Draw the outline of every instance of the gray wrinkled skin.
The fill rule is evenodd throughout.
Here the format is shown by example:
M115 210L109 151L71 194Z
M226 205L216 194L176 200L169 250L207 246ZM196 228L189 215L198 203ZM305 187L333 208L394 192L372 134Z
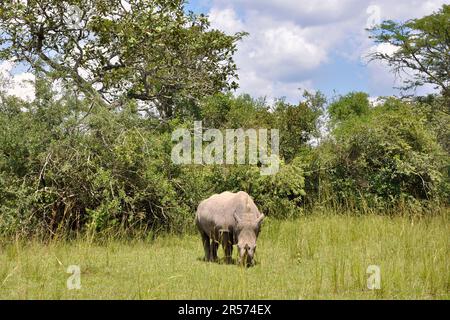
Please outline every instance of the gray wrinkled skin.
M254 256L256 249L256 242L264 216L258 209L251 198L246 192L241 191L236 193L228 192L224 192L220 194L216 194L201 202L198 207L195 221L201 235L204 248L206 261L216 261L218 247L221 243L225 252L225 258L227 263L231 263L233 245L236 245L239 253L239 264L252 265L254 262Z

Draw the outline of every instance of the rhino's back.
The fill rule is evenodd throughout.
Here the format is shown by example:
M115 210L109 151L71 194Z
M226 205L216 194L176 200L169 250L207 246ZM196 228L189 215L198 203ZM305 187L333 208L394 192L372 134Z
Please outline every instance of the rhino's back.
M220 194L213 195L199 204L196 217L197 223L204 231L208 233L211 231L219 229L233 231L235 224L234 212L240 216L241 216L245 210L246 203L249 198L249 204L256 217L259 213L258 211L248 194L242 191L235 193L226 191Z

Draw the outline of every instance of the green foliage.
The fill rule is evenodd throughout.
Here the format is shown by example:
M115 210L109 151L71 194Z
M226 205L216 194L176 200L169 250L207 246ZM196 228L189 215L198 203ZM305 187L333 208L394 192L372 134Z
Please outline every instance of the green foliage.
M113 108L121 104L123 98L137 99L144 103L149 113L155 106L160 117L171 118L177 109L188 106L187 101L196 101L201 97L227 89L236 89L236 66L232 57L236 49L236 43L244 34L227 35L218 30L211 29L207 16L185 13L184 0L169 1L153 0L129 0L129 8L124 7L120 0L91 0L87 1L73 0L36 0L32 1L3 1L0 13L0 60L12 59L30 65L37 74L70 82L82 93L97 103Z
M277 101L273 115L275 117L274 126L280 130L281 141L280 142L280 154L286 161L290 161L296 157L304 148L309 149L308 143L314 138L318 138L319 134L320 117L323 115L326 99L322 93L318 91L313 94L305 91L303 96L304 100L296 105L292 105L281 101Z
M212 96L204 100L201 106L202 112L201 116L205 127L220 128L257 128L278 129L280 133L280 154L282 158L289 162L304 150L310 148L309 143L312 139L319 136L320 117L323 115L326 99L323 94L319 91L313 94L305 91L303 95L304 100L295 105L288 103L283 100L278 100L274 106L270 106L263 100L252 99L249 95L243 95L233 98L231 94L226 95L220 94Z
M178 179L171 179L178 169L173 166L170 159L170 135L151 129L152 121L141 118L135 113L133 103L120 112L113 113L100 107L90 109L86 102L75 99L69 94L61 100L48 99L43 106L39 100L31 104L21 104L26 110L18 111L13 99L3 99L0 117L2 128L0 149L1 189L1 232L31 232L51 233L85 230L99 231L114 228L130 229L145 228L179 230L186 225L186 219L192 216L198 197L187 203L181 191L185 180L190 182L189 190L194 193L196 184L191 181L197 177L188 173L180 173Z
M437 95L429 95L425 97L418 97L415 99L415 103L413 107L421 114L425 117L427 127L434 131L437 137L439 143L449 155L450 153L450 118L449 107L446 103L445 97Z
M363 92L352 92L344 96L338 97L340 98L329 105L328 110L332 123L336 123L344 121L350 118L355 116L360 117L369 113L369 108L370 104L368 98L368 94Z
M275 120L273 115L270 111L270 106L263 100L254 99L246 94L235 97L229 93L227 94L217 94L204 99L201 104L201 113L200 117L203 122L205 127L217 128L221 129L230 128L271 128Z
M273 110L262 100L255 100L245 95L239 97L223 94L208 97L202 102L200 118L204 121L204 127L231 128L279 128L282 134L280 171L274 176L261 176L259 166L241 165L174 165L170 158L172 146L171 132L178 127L192 128L192 120L179 118L163 123L141 115L132 99L121 110L113 111L79 98L68 87L58 99L44 81L38 84L39 98L29 104L12 97L2 97L0 108L1 133L0 138L0 233L14 233L52 235L86 231L95 233L116 230L131 232L142 230L165 230L180 231L192 228L193 215L199 202L215 192L244 190L252 195L260 209L269 216L279 218L297 216L303 206L338 205L362 209L393 208L406 204L415 210L446 198L448 194L448 154L444 153L438 138L449 134L447 127L438 121L440 98L408 103L389 98L383 105L367 109L356 106L357 102L366 103L367 99L347 99L356 95L345 96L334 105L344 109L349 105L355 110L367 110L360 116L350 116L337 122L330 136L317 147L312 147L308 142L318 131L319 118L322 113L323 101L317 93L295 106L279 101Z
M354 117L344 122L332 132L333 140L320 147L318 151L321 164L327 170L321 188L325 188L330 201L334 201L346 206L353 206L364 209L377 208L394 208L399 205L406 204L420 210L420 203L430 203L440 200L444 189L445 181L444 167L448 164L448 156L443 151L436 138L435 133L426 126L426 120L423 114L418 113L410 105L395 99L388 99L383 105L373 108L367 116L360 118Z
M273 176L261 176L259 166L238 165L205 167L197 165L175 166L170 159L172 145L171 132L180 126L193 127L190 120L175 119L167 123L165 128L151 118L144 118L137 113L135 104L132 100L117 113L77 98L68 88L63 97L58 99L45 82L41 82L39 99L29 104L10 98L2 100L0 118L2 129L0 151L1 181L1 218L0 232L7 233L69 234L73 231L101 232L111 230L139 230L143 229L180 231L191 227L194 213L199 202L213 193L229 190L233 191L247 190L268 216L283 217L296 215L305 195L302 162L298 159L286 164L282 162L279 173ZM255 101L246 96L234 98L228 94L205 99L205 123L222 127L250 127L265 123L280 123L279 112L271 113L262 101ZM227 109L226 115L220 114Z

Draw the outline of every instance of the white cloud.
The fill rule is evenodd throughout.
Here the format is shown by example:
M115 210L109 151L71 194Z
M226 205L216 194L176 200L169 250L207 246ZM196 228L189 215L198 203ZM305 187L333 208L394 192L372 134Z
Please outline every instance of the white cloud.
M394 55L398 50L398 47L388 43L381 43L374 46L373 46L368 50L372 52L376 52L390 56Z
M241 73L241 78L245 78L247 80L241 83L240 92L245 93L251 93L255 97L265 97L269 103L274 102L276 98L285 98L289 101L299 101L302 94L302 90L307 90L312 91L313 87L312 82L308 80L304 81L285 82L279 81L273 81L269 79L261 77L253 71L246 73Z
M238 45L238 52L235 58L239 69L241 92L246 92L256 96L268 96L272 98L283 96L297 100L299 95L297 88L306 85L310 88L320 87L320 83L314 83L313 74L326 63L332 63L333 56L339 56L355 64L367 63L366 55L376 48L386 53L393 53L394 48L386 45L375 46L365 29L369 25L389 19L402 20L424 16L440 8L445 0L398 0L394 2L389 0L380 0L376 2L369 0L326 0L322 1L310 0L215 0L209 13L212 26L230 33L245 31L251 33ZM370 94L378 95L392 91L392 86L400 86L400 79L396 80L385 65L375 62L368 65L367 69ZM339 74L335 80L339 82Z
M241 8L247 12L252 11L269 16L280 21L293 21L302 26L320 25L334 23L348 19L352 16L352 11L348 9L365 6L358 0L323 0L319 1L315 0L279 0L275 1L271 0L241 0L227 1L216 1L216 4L220 5L224 3L232 3L237 7Z
M213 7L209 13L209 17L212 22L213 27L224 31L231 34L237 32L244 31L245 25L238 19L236 12L232 8L228 8L220 9Z
M414 18L418 18L431 13L436 10L440 8L443 4L448 3L448 1L442 0L399 0L394 2L389 0L382 0L375 2L375 5L379 6L381 10L381 16L383 20L387 19L398 20L405 20Z
M10 61L4 61L0 63L0 79L3 81L0 83L1 89L5 91L9 95L15 96L22 99L26 101L30 101L34 100L35 96L34 82L35 78L32 73L25 72L21 73L13 74L13 71L15 67L14 63Z
M393 74L390 70L386 62L375 60L377 61L370 61L370 55L377 52L389 55L393 54L397 51L397 47L389 44L382 43L366 47L363 46L359 49L364 51L360 55L361 61L367 65L370 94L378 96L385 95L384 92L393 92L392 88L401 86L402 80L401 75Z
M121 0L121 5L125 11L129 12L130 10L131 12L131 3L130 5L129 1L123 0Z
M239 69L241 92L249 93L255 96L266 96L272 99L284 96L289 99L298 100L299 95L298 88L312 88L312 83L305 75L327 60L326 46L322 45L320 39L315 39L315 33L309 28L303 28L290 21L283 22L274 20L269 16L264 16L250 12L246 13L245 20L238 17L234 9L227 7L223 9L213 8L209 14L213 27L232 33L245 30L250 33L239 45L237 54L235 58Z

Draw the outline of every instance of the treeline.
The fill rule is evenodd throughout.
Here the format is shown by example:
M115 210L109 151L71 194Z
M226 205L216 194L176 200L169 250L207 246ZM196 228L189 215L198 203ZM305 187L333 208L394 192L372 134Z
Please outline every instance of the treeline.
M320 93L306 94L303 101L295 105L280 100L273 106L245 95L234 97L230 94L218 94L201 101L200 114L180 117L164 122L140 115L136 103L130 101L120 110L112 112L99 106L93 107L88 100L79 100L69 91L59 98L47 87L43 87L40 98L30 104L9 96L2 96L0 107L0 124L2 132L0 139L0 232L7 234L21 233L66 234L71 231L144 230L183 230L192 226L192 218L199 201L216 192L244 190L252 195L263 212L272 217L285 218L308 212L314 208L330 208L360 212L429 212L437 206L447 204L449 191L448 159L448 118L442 98L430 96L426 101L406 101L390 98L371 106L365 93L353 93L337 98L325 112L326 100ZM200 120L207 126L217 128L280 128L280 172L272 176L261 176L258 166L242 165L174 165L171 159L171 132L180 127L192 128L194 120ZM329 116L328 131L323 123L324 115Z
M449 195L450 70L448 63L450 6L446 5L432 15L402 23L386 21L371 31L373 41L397 47L393 54L374 53L373 59L384 60L396 72L408 69L415 76L404 83L407 90L431 82L439 93L425 97L387 98L370 104L367 93L354 92L328 100L323 94L306 92L296 105L279 99L273 104L245 95L235 97L230 91L236 88L237 67L233 59L237 43L246 33L229 35L211 28L207 16L185 12L184 1L132 0L126 8L119 0L59 1L30 2L10 1L0 9L0 60L11 60L28 66L36 76L36 98L30 103L6 94L7 83L0 83L0 235L68 235L79 232L140 231L181 231L192 227L192 218L199 201L216 192L244 190L251 194L262 211L269 217L285 218L322 208L333 208L339 211L431 214L436 207L448 205ZM181 128L192 128L195 120L202 120L205 128L263 128L280 130L280 170L276 175L262 176L258 165L176 165L171 161L172 131ZM76 8L74 17L67 8Z

